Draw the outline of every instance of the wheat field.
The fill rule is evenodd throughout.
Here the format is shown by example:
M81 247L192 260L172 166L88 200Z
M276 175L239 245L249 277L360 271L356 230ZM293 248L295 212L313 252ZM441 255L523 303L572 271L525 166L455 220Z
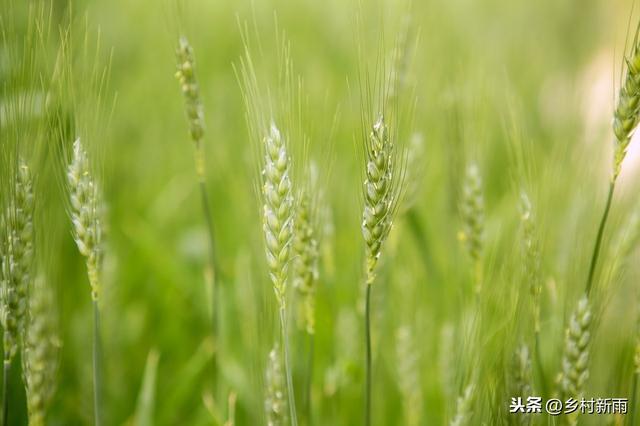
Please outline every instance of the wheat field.
M634 132L640 120L640 10L635 0L539 1L268 0L250 1L0 0L0 328L2 332L2 425L577 425L640 425L640 249L640 147Z

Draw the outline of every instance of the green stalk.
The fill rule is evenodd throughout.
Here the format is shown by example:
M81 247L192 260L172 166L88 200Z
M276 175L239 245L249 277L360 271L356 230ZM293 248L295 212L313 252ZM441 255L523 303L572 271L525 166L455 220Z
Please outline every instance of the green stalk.
M307 376L305 390L306 388L305 398L306 402L305 403L306 416L308 425L311 425L311 388L313 377L314 350L314 335L309 333L309 348L307 370Z
M2 425L8 425L8 415L9 411L8 398L8 380L10 372L11 366L11 360L6 360L5 358L4 362L3 375L3 412L2 416L3 420Z
M371 399L372 377L372 368L371 345L370 322L371 284L367 283L366 287L365 322L365 333L366 355L366 371L365 394L365 426L371 426Z
M290 413L291 425L296 426L298 425L296 413L294 388L292 380L290 360L289 359L289 343L287 326L285 306L281 305L279 311L283 345L285 374L287 386L288 402Z
M638 387L638 382L640 379L640 373L635 373L633 378L632 393L630 403L629 421L627 424L631 426L636 424L635 420L636 414L636 406Z
M593 253L591 259L588 278L587 277L586 292L587 296L589 295L592 287L597 263L601 247L601 245L605 227L609 213L615 188L615 178L610 182L609 190L605 207L599 226Z
M216 260L216 256L214 231L208 194L205 180L203 175L199 175L199 186L201 197L201 204L207 228L209 251L209 266L212 274L211 305L211 310L212 332L215 348L212 358L213 366L213 384L216 398L220 396L218 392L217 359L216 355L219 347L218 336L218 295L219 291L218 287L218 278L219 272Z
M93 391L94 413L94 425L99 426L102 424L102 412L101 408L102 398L102 350L100 332L99 313L99 309L97 300L93 300L93 321L94 325L93 336L93 383L94 387Z
M535 330L534 351L535 360L540 378L541 389L543 396L548 396L548 392L546 378L544 371L540 349L540 334L539 330Z
M213 277L212 300L212 317L214 336L217 336L217 311L218 273L219 273L216 260L215 239L214 235L213 222L211 216L210 204L205 181L202 179L199 183L203 213L207 228L209 251L209 263Z

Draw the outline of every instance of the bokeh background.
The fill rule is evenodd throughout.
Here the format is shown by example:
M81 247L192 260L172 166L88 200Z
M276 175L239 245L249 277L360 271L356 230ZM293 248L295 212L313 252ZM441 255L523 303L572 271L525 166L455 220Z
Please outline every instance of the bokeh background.
M250 27L250 50L257 58L256 73L269 82L278 63L276 33L286 32L296 73L303 79L307 106L304 125L311 136L309 154L326 174L324 199L329 212L322 247L312 400L314 424L349 425L361 423L364 357L362 304L361 163L356 146L362 130L358 77L375 68L376 58L389 54L396 36L409 25L415 59L407 74L417 101L412 128L403 131L422 134L425 149L415 195L397 217L374 290L374 424L403 424L405 412L399 382L402 366L397 353L397 329L407 326L414 347L411 368L421 394L421 424L443 424L449 420L470 369L482 371L474 424L509 424L503 382L509 360L529 320L516 306L525 297L519 248L519 195L525 188L534 206L542 247L542 355L550 384L559 368L565 322L583 288L599 216L604 205L612 155L611 119L628 29L635 30L633 0L415 1L413 5L392 1L191 1L187 2L92 0L54 3L54 23L71 24L75 38L99 39L98 65L110 67L105 104L93 134L103 145L100 156L109 220L103 310L106 424L139 424L135 413L152 413L151 425L212 425L216 409L225 418L227 392L237 392L236 424L264 424L264 367L277 334L274 299L264 261L255 144L250 139L237 71L244 48L241 28ZM626 226L637 205L638 158L633 141L614 202L598 276L597 327L594 336L587 396L624 398L630 394L637 309L638 253L620 254L618 240L634 231ZM45 244L55 262L62 345L58 388L49 417L52 425L91 424L91 300L83 262L78 255L64 214L49 221L51 241ZM207 243L181 95L174 75L177 38L185 33L195 52L206 121L207 182L212 203L221 275L221 338L210 339L209 295L204 274ZM486 204L484 325L482 345L472 354L461 330L473 304L471 262L457 236L462 226L459 212L462 178L469 163L479 164ZM292 337L295 385L301 385L308 342L293 326ZM25 424L26 416L18 368L11 380L13 424ZM26 32L28 18L26 1L0 11L3 20ZM219 355L223 389L211 388L213 352ZM584 424L604 424L605 418L584 418ZM55 55L55 30L48 54Z

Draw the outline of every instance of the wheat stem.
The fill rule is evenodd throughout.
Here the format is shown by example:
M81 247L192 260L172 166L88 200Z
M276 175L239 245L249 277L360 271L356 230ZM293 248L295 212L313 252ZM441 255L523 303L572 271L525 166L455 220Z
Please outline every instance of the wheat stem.
M610 184L605 208L601 218L595 244L590 263L589 272L586 285L586 294L589 295L593 285L593 281L597 263L599 255L605 227L608 217L615 188L615 180L611 180Z
M211 277L211 310L212 332L216 348L220 346L217 340L219 333L218 326L218 318L219 314L218 309L219 289L218 278L219 270L216 260L215 239L214 235L213 222L211 217L209 199L205 181L202 179L199 183L199 187L201 195L201 204L206 223L209 248L209 261ZM216 391L216 396L219 396L218 388L219 386L217 374L216 350L215 349L212 357L213 369L213 384Z
M313 379L314 355L314 334L309 334L308 339L309 343L307 367L307 374L305 390L305 407L307 422L308 426L312 424L311 416L312 412L311 408L311 387Z
M280 316L280 324L282 332L284 359L284 366L289 406L291 422L291 426L297 426L297 420L295 402L295 397L291 371L291 367L289 355L289 344L285 305L281 305L279 312Z
M93 376L94 390L93 394L94 400L94 425L99 426L102 424L102 349L100 331L100 319L98 302L94 299L93 304L93 370L92 372Z
M366 371L365 394L365 426L370 426L371 422L371 402L372 380L372 367L371 344L370 322L371 308L371 285L367 283L366 287L365 322L365 333L366 355Z
M9 414L8 393L8 379L10 374L11 366L11 360L6 360L5 358L3 365L3 412L2 416L3 420L2 425L8 425Z
M627 424L630 426L636 425L635 416L636 418L636 407L638 388L638 383L640 379L640 373L636 372L633 376L632 392L631 395L629 413L629 421Z

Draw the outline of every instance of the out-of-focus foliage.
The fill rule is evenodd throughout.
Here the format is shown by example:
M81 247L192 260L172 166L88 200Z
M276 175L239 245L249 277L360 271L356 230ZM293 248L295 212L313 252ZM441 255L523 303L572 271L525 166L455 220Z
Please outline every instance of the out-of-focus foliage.
M411 366L418 368L421 424L443 424L455 416L457 398L473 380L473 424L508 424L509 376L516 350L531 340L530 288L520 248L520 194L526 190L535 216L542 286L540 296L540 354L546 378L545 388L533 363L533 393L551 395L560 368L565 325L583 290L599 217L604 204L613 153L612 115L632 1L484 0L415 1L410 7L395 1L300 0L163 2L114 0L52 1L50 37L36 46L23 42L31 31L27 1L1 0L0 23L4 36L0 50L0 118L10 102L8 94L36 88L56 94L54 85L14 78L18 57L34 56L44 78L54 78L62 38L87 47L96 69L111 69L100 101L107 104L82 140L95 136L108 219L102 293L106 424L204 425L228 419L228 393L237 393L234 414L237 425L265 424L265 368L278 333L275 301L264 258L259 193L258 154L247 127L237 68L244 50L243 31L260 79L276 81L279 62L277 34L285 32L296 72L304 81L304 126L310 136L307 155L326 175L318 212L322 229L316 307L311 413L315 424L350 425L362 422L364 369L363 324L362 161L358 142L362 133L360 79L391 54L397 35L409 27L411 65L403 76L415 90L415 116L399 134L422 134L424 143L419 172L412 174L411 205L400 209L381 259L373 299L373 424L403 424L405 391L398 364L396 330L411 330ZM77 254L60 189L58 144L71 144L69 129L30 132L20 146L46 142L51 150L33 150L34 173L48 219L36 225L37 232L59 229L41 248L55 264L55 288L61 340L57 390L48 416L51 425L91 424L91 297L83 260ZM621 253L614 244L630 232L625 226L637 204L638 151L633 140L619 180L592 301L595 328L591 334L590 376L583 394L594 398L630 396L635 337L638 252L631 246ZM204 143L221 284L219 338L212 340L209 295L204 274L208 248L182 97L175 81L175 49L181 34L187 35L194 49L206 129ZM478 165L484 199L481 295L474 298L475 263L458 237L464 226L460 212L465 172L471 162ZM303 420L307 335L291 320L293 371L300 416ZM13 425L26 423L26 406L17 362L10 383ZM68 97L42 95L55 105L58 126ZM220 386L212 387L214 351L218 360ZM3 151L18 141L20 132L7 132L14 136L0 141ZM447 335L452 347L443 363L441 335ZM603 418L583 418L584 424L602 424ZM60 35L58 25L72 32Z

